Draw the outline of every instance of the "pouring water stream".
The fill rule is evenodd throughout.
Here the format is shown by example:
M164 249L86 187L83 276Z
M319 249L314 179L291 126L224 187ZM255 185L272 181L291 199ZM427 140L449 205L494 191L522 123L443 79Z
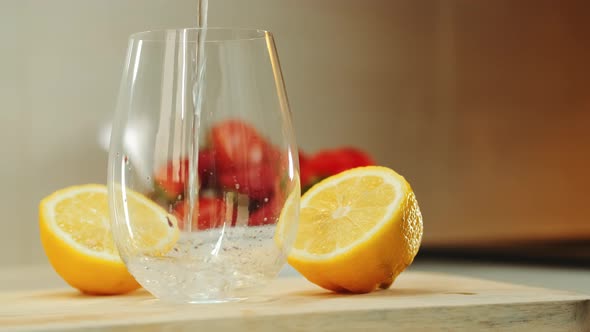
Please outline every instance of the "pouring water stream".
M198 202L199 182L198 174L199 138L202 102L205 88L205 63L206 65L205 50L206 30L203 30L197 34L197 44L195 64L195 79L193 89L193 98L194 112L189 133L190 137L189 168L189 178L187 192L188 190L189 209L187 217L190 222L186 222L186 231L191 233L194 221L198 220L198 216L193 215L199 211ZM197 22L197 28L207 29L208 0L197 0L198 5Z

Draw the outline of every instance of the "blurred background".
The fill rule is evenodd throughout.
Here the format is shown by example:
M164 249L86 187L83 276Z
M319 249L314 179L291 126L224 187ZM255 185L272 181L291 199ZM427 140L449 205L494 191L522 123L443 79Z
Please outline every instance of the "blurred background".
M381 164L394 168L412 183L422 208L425 224L423 254L454 253L516 252L511 247L535 257L573 256L590 262L590 175L590 94L587 86L590 75L590 2L584 0L456 1L346 0L210 0L208 25L259 28L274 31L288 91L299 145L306 153L325 148L351 145L367 151ZM103 133L112 118L129 34L146 30L195 26L197 2L193 0L0 0L0 179L4 189L0 194L0 244L0 266L46 262L38 237L37 205L41 198L64 186L93 182L106 183L106 154Z

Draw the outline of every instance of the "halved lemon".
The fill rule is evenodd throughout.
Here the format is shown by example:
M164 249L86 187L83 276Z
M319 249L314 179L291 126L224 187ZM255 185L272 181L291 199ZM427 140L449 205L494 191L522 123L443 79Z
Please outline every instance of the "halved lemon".
M289 263L310 281L324 288L338 292L366 293L379 288L388 288L402 271L411 264L420 246L423 229L422 216L410 184L396 172L386 167L370 166L352 169L326 179L317 184L303 195L300 206L299 227L293 249L289 256Z
M47 257L56 271L67 283L85 293L94 294L119 294L131 291L140 287L127 270L117 251L111 234L107 195L107 188L103 185L90 184L70 187L55 192L42 200L39 207L40 229L41 240ZM133 245L147 251L160 252L172 247L176 241L179 233L176 220L157 204L140 194L128 191L127 196L129 211L134 214L129 218L134 223L131 228L143 231L134 233Z

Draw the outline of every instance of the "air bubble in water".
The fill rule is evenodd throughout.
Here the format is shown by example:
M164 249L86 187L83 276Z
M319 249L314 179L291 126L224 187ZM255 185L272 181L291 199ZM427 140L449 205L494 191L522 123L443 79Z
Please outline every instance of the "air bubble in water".
M180 236L174 247L179 249L178 253L173 249L163 257L130 257L128 263L129 268L135 277L148 287L151 292L172 300L182 300L186 302L187 298L193 298L197 300L206 296L217 296L221 290L225 294L231 294L242 289L264 285L270 280L275 278L276 271L280 270L283 259L283 249L274 244L275 226L261 226L255 227L231 227L225 230L222 248L223 252L222 256L216 258L211 256L210 246L215 246L219 233L213 230L194 232Z
M268 197L265 197L264 200L264 202L268 202L269 201Z

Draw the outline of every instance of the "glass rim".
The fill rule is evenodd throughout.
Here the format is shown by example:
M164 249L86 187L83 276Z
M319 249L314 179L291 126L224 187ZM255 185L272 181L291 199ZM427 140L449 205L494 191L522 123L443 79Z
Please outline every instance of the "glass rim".
M201 32L206 32L210 31L212 32L231 33L230 38L208 38L203 42L208 43L214 43L236 41L243 41L265 39L272 36L272 33L268 30L252 28L220 27L209 27L205 28L191 27L186 28L174 28L149 30L136 32L129 35L129 40L142 41L164 42L168 39L167 35L172 33Z

